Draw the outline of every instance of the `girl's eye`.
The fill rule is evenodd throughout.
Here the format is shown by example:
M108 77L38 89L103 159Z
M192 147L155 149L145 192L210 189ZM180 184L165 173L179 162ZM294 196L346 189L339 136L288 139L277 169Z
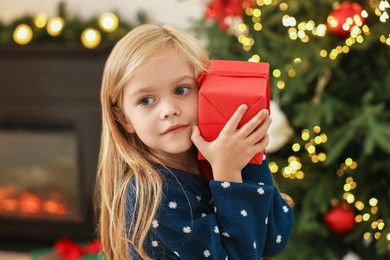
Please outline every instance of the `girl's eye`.
M143 106L147 106L153 103L155 99L151 97L147 97L140 99L139 104Z
M190 88L186 86L181 86L175 89L175 94L178 95L183 95L187 94L190 90Z

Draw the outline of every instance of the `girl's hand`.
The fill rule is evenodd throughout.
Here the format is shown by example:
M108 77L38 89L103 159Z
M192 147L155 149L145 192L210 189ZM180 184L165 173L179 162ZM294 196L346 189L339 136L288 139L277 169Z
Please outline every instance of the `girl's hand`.
M205 141L200 135L199 128L194 126L191 138L195 145L202 154L209 162L212 168L214 180L219 181L242 182L241 171L244 166L258 153L265 149L269 141L267 132L271 122L271 119L267 110L262 110L248 122L243 125L240 129L236 129L247 109L247 105L241 105L226 124L215 141L209 142Z

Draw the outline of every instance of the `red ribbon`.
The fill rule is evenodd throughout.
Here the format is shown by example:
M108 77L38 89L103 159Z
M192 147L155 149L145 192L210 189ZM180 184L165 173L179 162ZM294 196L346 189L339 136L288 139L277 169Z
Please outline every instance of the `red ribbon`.
M90 242L85 245L81 245L74 241L64 238L57 240L55 244L54 245L54 249L60 258L60 260L80 260L85 255L93 254L97 254L102 251L101 250L101 244L99 240L94 240Z

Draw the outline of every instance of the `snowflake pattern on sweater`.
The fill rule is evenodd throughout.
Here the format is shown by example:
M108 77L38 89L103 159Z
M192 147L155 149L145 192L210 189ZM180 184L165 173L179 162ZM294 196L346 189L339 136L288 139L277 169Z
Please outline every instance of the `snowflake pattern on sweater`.
M249 164L242 170L243 183L208 181L204 177L188 173L175 169L167 169L160 166L155 167L161 173L164 182L163 197L158 214L153 221L147 243L146 250L153 259L259 259L266 256L274 256L278 254L285 248L293 226L293 211L280 195L273 183L267 160L260 165ZM126 203L126 214L127 222L131 224L132 211L134 207L134 182L130 182ZM140 259L136 252L129 246L131 256L135 259Z

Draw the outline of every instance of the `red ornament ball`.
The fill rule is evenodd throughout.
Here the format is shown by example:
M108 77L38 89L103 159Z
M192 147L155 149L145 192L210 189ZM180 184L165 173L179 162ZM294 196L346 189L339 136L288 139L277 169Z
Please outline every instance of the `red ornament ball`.
M335 233L342 234L346 233L353 229L356 223L355 220L355 213L354 211L349 204L343 203L332 208L325 216L325 222L329 229Z
M242 18L245 9L249 7L255 6L256 4L254 0L212 0L205 9L204 13L204 17L209 20L216 20L221 29L225 30L229 29L230 25L226 21L227 19L232 18Z
M362 15L363 8L357 3L353 2L349 2L345 1L338 8L331 11L327 19L327 28L335 35L341 37L345 37L349 35L351 30L355 25L360 27L365 24L365 19Z

